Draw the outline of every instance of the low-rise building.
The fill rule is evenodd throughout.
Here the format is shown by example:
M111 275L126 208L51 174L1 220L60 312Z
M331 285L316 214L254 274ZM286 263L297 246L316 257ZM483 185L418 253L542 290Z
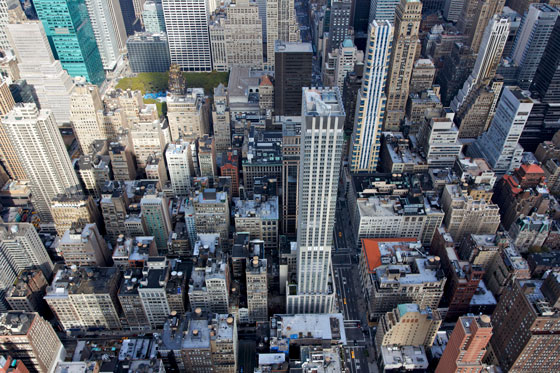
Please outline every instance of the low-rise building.
M423 251L422 246L415 238L381 238L379 239L362 239L362 253L360 257L359 267L362 287L366 296L368 311L370 319L378 319L386 313L391 311L400 304L407 303L415 303L422 308L429 307L436 310L442 297L446 279L441 269L440 258L426 255Z
M236 197L233 201L234 205L233 210L235 226L237 232L248 232L250 235L250 239L258 239L264 241L265 247L270 249L278 246L279 214L278 197L274 196L271 197L255 194L253 200L242 200Z
M119 269L112 267L83 267L79 269L69 268L60 269L56 274L44 298L56 317L62 328L67 331L74 330L94 330L107 329L111 330L120 329L121 325L118 313L120 307L117 298L117 292L120 284L121 276Z

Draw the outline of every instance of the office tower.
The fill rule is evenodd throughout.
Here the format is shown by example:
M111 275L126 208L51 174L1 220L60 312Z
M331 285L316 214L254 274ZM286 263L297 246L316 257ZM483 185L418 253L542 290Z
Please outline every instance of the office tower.
M257 3L247 0L242 0L228 6L219 13L215 13L209 27L214 70L223 71L228 71L233 66L243 66L262 70L263 61L262 21L259 16L259 11Z
M97 111L103 109L103 104L101 100L97 86L85 84L77 84L71 96L71 104L70 108L72 124L75 135L79 143L83 153L90 153L90 148L94 141L100 139L106 139L107 137L102 125L98 122Z
M126 42L127 51L131 70L135 73L146 72L165 72L169 70L171 62L170 58L167 38L166 34L135 33L132 37L131 35Z
M484 31L491 19L497 14L501 14L505 1L506 0L489 0L485 1L477 0L465 0L464 2L462 11L457 23L458 30L466 36L466 44L470 46L474 53L478 53Z
M523 149L518 143L524 127L533 106L533 101L524 95L520 88L516 87L505 87L497 106L496 113L488 130L474 143L469 147L467 155L471 156L484 158L492 168L496 174L502 175L520 166Z
M356 114L352 136L352 147L350 163L350 169L353 173L362 172L375 172L379 158L381 131L385 112L386 98L385 93L387 73L389 66L391 50L391 44L393 40L393 28L388 20L378 22L374 20L369 26L368 50L364 60L368 72L362 83L355 109Z
M81 193L76 193L72 194L59 194L52 198L51 206L51 210L56 231L60 237L75 223L81 224L94 223L100 224L100 215L96 204L92 196L87 196Z
M214 138L209 136L205 134L205 135L199 138L197 142L198 164L200 172L200 176L209 178L213 181L217 177L216 156L216 152Z
M310 86L312 77L312 62L313 52L311 43L291 43L277 42L275 46L275 78L274 101L274 115L290 115L288 116L300 115L301 109L301 96L302 88Z
M500 224L500 220L499 209L497 205L483 199L479 200L475 200L472 196L468 195L458 185L446 185L441 198L442 202L442 208L445 213L444 223L449 233L456 242L460 242L464 237L473 234L495 234Z
M409 85L418 46L418 34L421 17L422 4L419 0L413 1L401 0L401 4L397 5L395 16L394 37L392 42L391 59L388 76L387 89L386 114L383 129L391 131L399 130L401 121L404 117L403 109L408 99Z
M33 195L33 204L38 213L42 223L52 223L53 219L50 209L52 200L56 195L81 190L79 182L52 114L49 110L38 110L34 104L25 104L21 106L17 106L7 115L2 120L7 134L16 150L18 148L18 156L28 178L31 182L31 188Z
M247 258L246 269L246 278L247 300L249 316L250 323L261 322L268 322L268 307L267 264L267 259L260 259L256 256L252 258Z
M16 180L22 180L26 179L25 173L13 146L9 139L3 126L0 124L0 161L2 166L10 178ZM15 107L15 102L6 80L3 80L0 84L0 115L4 116Z
M83 76L91 83L99 85L104 81L105 77L101 58L90 19L87 13L83 11L86 5L83 0L37 0L34 4L37 13L44 26L46 34L63 68L73 77Z
M300 42L299 26L296 18L295 5L294 0L270 0L266 2L266 30L267 54L266 52L267 60L266 67L271 70L275 70L275 65L276 41L280 41L284 43L296 43Z
M124 318L126 323L123 322L123 329L134 330L147 330L151 327L138 291L143 275L142 270L144 268L129 268L124 273L122 282L118 292L118 299L123 311Z
M148 33L154 34L165 33L166 29L163 8L161 1L159 0L151 1L153 0L149 0L144 3L142 14L142 18L145 30Z
M335 88L314 89L307 88L303 89L300 166L298 191L299 203L297 238L298 251L297 270L297 284L288 284L287 313L330 313L334 306L334 291L331 280L331 250L333 235L334 219L342 152L343 130L345 115L339 90Z
M0 251L1 255L0 286L0 308L5 309L4 293L14 282L22 270L34 267L40 268L46 278L50 278L53 269L53 265L43 244L39 236L33 226L27 223L0 224Z
M544 280L513 280L505 289L492 316L493 334L491 341L491 351L502 368L511 372L540 371L557 371L560 367L560 357L558 353L560 338L560 325L558 315L558 273L551 272Z
M485 314L480 316L464 316L459 318L451 335L450 338L436 369L436 373L458 373L467 370L470 372L483 372L486 366L481 362L486 352L486 348L492 336L492 326L490 317Z
M29 369L33 372L53 372L59 360L64 359L65 351L63 346L55 331L49 322L45 320L35 312L10 311L0 314L0 349L4 351L9 351L12 358L19 360Z
M91 329L100 330L115 330L122 329L118 313L119 308L117 293L121 279L120 270L115 267L83 267L78 269L63 268L57 272L51 284L47 289L47 293L44 298L64 330L76 329L85 331Z
M15 47L21 79L25 79L28 84L34 87L41 109L51 109L59 126L71 121L70 106L70 98L73 88L72 78L68 74L59 61L55 60L54 56L42 23L38 21L28 21L23 23L9 24L6 28L10 42Z
M396 8L400 2L399 0L371 0L371 3L369 11L369 21L370 23L375 20L380 22L385 21L393 22L395 18Z
M301 122L284 121L282 124L282 182L283 190L282 197L282 231L284 235L295 236L297 224L298 204L298 187L300 158L301 138Z
M113 71L116 67L126 46L126 31L120 4L118 0L86 0L85 2L93 31L103 66L106 71Z
M517 34L511 57L513 62L519 66L518 79L518 84L520 88L525 89L529 88L539 65L559 14L558 9L547 4L531 4L528 11L523 18Z
M557 20L550 36L548 42L534 76L531 87L531 93L545 103L553 103L560 102L560 22L557 18Z
M2 0L0 3L0 49L4 51L9 51L13 47L10 43L8 37L6 33L6 27L9 23L9 19L8 8L7 0Z
M152 267L150 262L143 269L143 276L139 281L141 285L137 287L137 291L147 318L148 323L152 329L161 328L169 316L171 311L166 295L166 283L165 279L169 276L168 272L168 268ZM184 310L175 310L179 315L185 311Z
M172 228L171 220L167 198L154 195L145 195L141 200L140 204L141 206L142 218L147 228L149 235L154 236L158 250L166 249L169 236L171 232Z
M454 165L462 150L462 145L458 140L459 131L453 122L453 113L447 108L445 117L439 118L433 118L423 124L418 133L418 145L424 152L426 161L429 168L449 168Z
M231 148L231 129L230 120L231 120L227 97L227 91L223 84L220 83L214 90L213 106L212 113L212 119L216 151L221 154Z
M263 178L274 179L280 182L282 175L282 164L281 160L282 150L282 136L280 132L266 131L262 131L252 128L249 134L247 155L242 160L243 185L247 194L253 196L256 180Z
M119 0L121 10L124 24L127 36L131 36L136 32L141 31L141 21L137 18L134 5L133 0Z
M342 42L349 38L352 34L353 28L350 23L351 17L352 0L334 0L329 4L331 5L327 46L327 52L339 48Z
M179 142L168 144L165 155L172 188L175 195L180 196L187 196L189 192L191 184L191 178L194 172L193 167L192 154L189 143L185 141L181 141Z
M383 346L422 346L429 349L432 345L442 321L441 316L437 310L431 310L429 307L422 309L416 304L412 303L400 304L391 311L381 317L379 323L375 337L375 342L378 349Z
M168 111L167 113L170 132L173 140L183 139L193 141L204 135L209 133L209 100L205 97L203 88L193 88L188 90L186 94L176 94L172 93L168 95L167 104Z
M496 77L490 85L481 87L476 91L472 91L469 99L465 101L458 112L455 117L455 122L459 124L459 138L478 138L481 134L487 130L488 126L492 120L494 115L497 102L503 86L503 81Z
M459 19L462 12L465 0L445 0L445 6L444 4L443 14L445 19L450 22L457 22Z
M208 0L162 0L162 2L168 38L171 61L172 64L178 64L183 71L211 71L212 67L210 43L208 31L209 13Z
M494 16L484 31L484 35L474 68L471 74L464 84L462 89L458 93L451 103L451 107L455 112L459 112L463 105L474 99L475 91L484 86L488 85L494 77L497 68L501 60L502 54L509 32L509 20L498 16Z
M101 267L110 266L112 262L108 248L105 240L101 235L95 223L89 224L83 224L77 223L71 227L62 235L57 249L68 266L74 265L79 266L97 266Z

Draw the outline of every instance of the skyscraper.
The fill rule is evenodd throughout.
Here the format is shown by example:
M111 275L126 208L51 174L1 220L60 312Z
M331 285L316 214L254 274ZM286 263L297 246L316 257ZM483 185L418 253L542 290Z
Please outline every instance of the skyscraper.
M47 36L56 55L62 66L72 77L83 76L90 82L94 84L101 84L105 77L100 54L90 19L88 15L84 0L36 0L34 4L39 18L42 22Z
M560 102L560 21L558 18L551 34L547 45L542 57L541 61L538 66L532 82L531 91L537 94L541 101L547 103Z
M266 3L266 26L267 56L267 62L266 64L268 68L274 70L275 60L275 45L276 41L289 42L294 43L300 41L299 27L296 18L294 0L268 0Z
M297 267L297 284L288 284L287 308L289 313L331 313L334 306L334 287L331 278L331 252L342 149L345 114L339 90L335 87L318 89L303 88L299 187L299 204L297 238L298 250Z
M31 184L34 206L38 213L42 223L53 223L50 208L52 200L55 196L81 190L80 184L72 165L57 125L51 111L47 110L39 111L34 104L24 104L16 107L7 115L3 117L2 122L13 145L18 151L19 158Z
M457 25L460 32L461 32L467 37L466 44L470 46L474 53L478 53L478 52L484 32L490 20L495 15L501 13L505 2L505 0L465 0L463 6L462 12L457 19Z
M187 196L191 185L191 177L194 172L193 167L192 153L190 144L186 141L179 141L179 142L168 144L165 155L172 188L175 195L180 196Z
M473 97L471 97L475 91L482 87L487 85L494 76L497 68L501 60L503 50L509 34L509 20L498 16L494 16L486 28L484 34L481 45L475 64L473 71L457 95L451 103L451 107L455 112L459 112L464 103L472 101Z
M505 87L498 104L494 118L488 130L474 143L468 149L468 155L474 157L480 157L485 158L488 163L496 174L501 175L520 166L523 149L518 143L520 137L528 117L533 106L533 101L524 95L521 89L517 87Z
M73 130L76 137L84 154L89 154L91 146L95 140L102 139L107 139L107 134L104 133L102 124L98 121L97 112L104 109L97 87L94 85L79 84L75 88L71 98L71 109Z
M275 115L298 115L301 111L301 89L311 85L312 73L312 65L313 51L311 43L286 43L277 41L275 51L275 78L274 101L274 111Z
M393 22L395 17L395 10L398 5L400 1L398 0L371 0L370 8L369 13L369 21L370 23L375 20L380 21L388 21Z
M351 172L372 172L376 170L380 149L381 128L385 113L386 96L385 92L387 72L389 65L393 35L393 28L388 20L378 22L374 20L370 25L367 54L364 61L367 67L366 77L363 81L356 105L356 115L352 137Z
M351 33L353 28L350 24L351 16L352 0L332 0L331 5L329 28L329 33L327 51L330 51L334 49L339 48L341 43L348 38Z
M416 54L416 49L418 46L418 34L421 18L422 3L418 0L401 0L401 3L397 6L395 14L394 37L392 45L392 50L390 67L388 79L386 113L384 125L384 130L399 130L401 121L404 117L404 108L408 99L408 89Z
M56 61L42 23L38 21L28 21L20 23L7 25L7 31L9 39L16 51L21 79L25 79L27 83L33 86L42 109L50 109L59 125L70 122L70 98L73 88L72 79L62 66L60 61Z
M168 39L171 61L172 64L178 64L183 71L211 71L212 67L209 32L208 27L209 17L208 0L163 0L162 2Z
M113 71L124 50L126 42L126 31L120 4L118 0L86 0L85 2L100 55L104 70Z
M524 16L519 27L511 57L514 63L516 63L519 67L518 84L520 88L525 89L529 88L536 72L559 14L558 9L547 4L531 4L528 11Z
M153 1L149 0L144 3L144 7L142 15L145 31L149 33L157 33L166 32L165 22L162 4L160 0Z

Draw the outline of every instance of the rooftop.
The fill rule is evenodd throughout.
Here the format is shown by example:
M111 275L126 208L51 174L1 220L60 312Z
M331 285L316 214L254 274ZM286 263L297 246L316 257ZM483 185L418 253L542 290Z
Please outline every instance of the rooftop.
M36 313L31 312L15 311L10 311L6 312L0 313L0 335L26 335L28 332L35 317L41 317Z
M265 200L262 199L255 195L255 199L251 200L242 200L239 198L233 198L234 207L233 210L235 218L252 218L256 217L267 220L278 220L279 218L278 197L274 196L269 197Z
M302 112L307 116L346 116L340 95L340 90L336 87L333 88L304 88L303 95L304 99L303 102L304 106Z
M402 259L402 252L405 252L413 250L421 249L422 247L419 241L415 238L367 238L362 240L362 247L367 261L370 274L377 268L389 260L389 263L393 255Z
M275 315L278 327L278 332L277 336L280 338L288 338L293 339L304 338L308 338L331 341L332 339L336 343L346 344L346 337L343 318L342 314L303 314L281 315Z
M115 284L115 280L120 277L120 272L118 268L114 267L85 267L77 268L73 266L70 268L64 268L59 270L56 274L52 282L51 286L47 287L47 293L45 298L66 297L71 294L109 294L112 288Z

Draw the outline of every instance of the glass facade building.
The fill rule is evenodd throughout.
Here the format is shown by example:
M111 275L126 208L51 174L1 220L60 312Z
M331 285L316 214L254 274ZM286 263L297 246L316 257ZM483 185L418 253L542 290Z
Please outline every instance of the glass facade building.
M42 22L54 53L64 69L73 77L83 76L90 82L94 84L101 84L104 80L105 76L100 54L95 38L84 0L35 0L34 4L39 18Z

